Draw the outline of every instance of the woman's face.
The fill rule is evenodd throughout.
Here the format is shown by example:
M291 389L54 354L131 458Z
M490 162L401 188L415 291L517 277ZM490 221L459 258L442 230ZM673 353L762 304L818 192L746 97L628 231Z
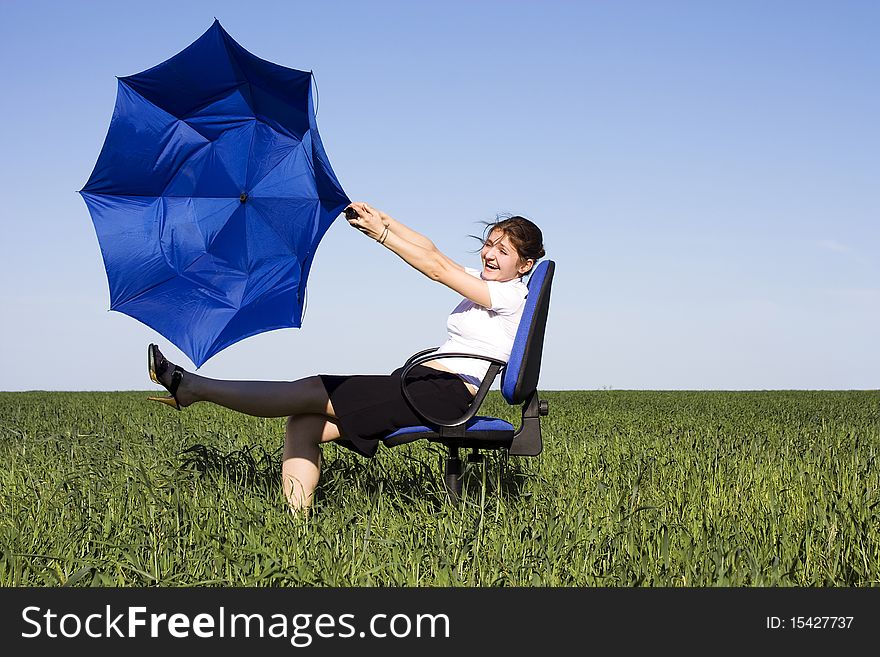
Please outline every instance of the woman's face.
M482 276L485 280L492 280L502 282L511 280L520 276L528 271L531 261L522 262L519 254L510 242L508 236L499 229L495 229L490 233L481 250L481 260L483 265Z

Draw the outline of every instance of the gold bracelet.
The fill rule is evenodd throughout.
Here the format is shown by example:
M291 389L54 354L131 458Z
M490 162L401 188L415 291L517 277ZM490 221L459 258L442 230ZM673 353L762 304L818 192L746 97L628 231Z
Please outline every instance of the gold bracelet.
M385 225L385 228L380 238L377 240L380 245L383 245L387 237L389 231L389 227Z

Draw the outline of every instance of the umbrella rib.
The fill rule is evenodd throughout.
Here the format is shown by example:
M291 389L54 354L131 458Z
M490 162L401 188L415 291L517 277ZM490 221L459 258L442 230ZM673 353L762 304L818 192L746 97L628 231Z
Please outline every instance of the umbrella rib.
M173 196L165 193L159 195L153 194L140 194L134 193L114 194L110 194L91 192L86 192L93 196L98 196L115 199L122 198L145 198L155 200L162 198L190 198L192 195ZM192 197L195 198L226 198L224 197Z
M155 200L162 198L199 198L203 199L230 200L240 201L238 194L229 196L198 196L190 194L184 194L177 196L165 193L159 194L138 194L134 193L114 194L108 194L96 192L84 192L92 196L115 199L124 198L143 198ZM291 197L261 197L259 198L285 200Z
M251 138L248 152L252 156L253 152L254 142L257 130L256 122L259 120L254 117L255 124L251 132ZM250 178L250 174L252 157L249 157L248 156L244 183L246 187ZM252 190L249 189L241 191L247 191L248 193Z
M154 284L140 291L136 294L119 303L124 304L137 300L156 288L178 277L185 279L191 283L196 284L207 296L231 309L238 311L241 307L231 303L221 295L213 293L184 274L180 274Z
M155 283L141 290L132 296L127 298L123 301L116 303L119 305L129 303L138 299L142 297L154 289L174 279L176 276L172 276L160 281Z
M197 154L206 148L210 147L214 142L207 140L189 156L178 164L172 175L170 175L167 183L164 187L162 196L165 196L164 192L167 191L168 187L174 183L179 173L184 166L186 164ZM204 135L193 129L192 130L204 138ZM185 121L179 118L178 121L187 125Z
M256 215L261 223L272 231L285 246L292 251L292 254L299 263L299 257L295 249L291 245L288 239L281 233L270 223L266 221L261 212L257 211L254 214ZM280 201L284 199L276 199ZM311 248L311 244L309 244L309 248Z

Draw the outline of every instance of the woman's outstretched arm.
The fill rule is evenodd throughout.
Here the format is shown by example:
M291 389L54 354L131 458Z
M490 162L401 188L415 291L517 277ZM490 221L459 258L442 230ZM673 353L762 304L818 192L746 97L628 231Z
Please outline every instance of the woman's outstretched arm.
M356 216L352 216L347 212L346 217L351 225L373 239L379 241L411 266L432 280L443 284L476 303L488 308L491 304L488 285L481 279L466 273L463 267L441 252L431 240L365 203L352 203L347 207L355 211Z
M434 252L445 258L449 265L463 270L463 267L441 252L429 238L398 221L388 214L365 203L354 203L349 207L353 207L357 210L372 211L377 213L384 226L389 228L389 231L400 238L409 242L430 252ZM373 239L378 239L382 236L380 234Z

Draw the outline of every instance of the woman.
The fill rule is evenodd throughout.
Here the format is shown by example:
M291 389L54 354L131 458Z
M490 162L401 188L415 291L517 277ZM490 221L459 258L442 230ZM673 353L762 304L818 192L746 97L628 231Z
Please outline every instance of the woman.
M364 456L372 458L380 440L401 427L422 424L401 393L400 368L388 375L363 375L347 376L319 375L288 382L216 380L187 372L165 359L155 344L148 347L148 363L151 380L165 387L172 396L154 399L179 409L199 401L209 401L243 413L263 417L287 417L281 474L284 492L292 510L308 510L319 480L322 443L342 439L340 443ZM344 212L350 224L395 254L423 274L464 296L447 321L449 339L435 352L476 354L508 361L528 290L522 279L544 254L541 230L527 219L515 216L488 225L481 252L481 270L463 268L438 250L429 239L365 203L351 203ZM407 380L407 389L417 406L433 417L453 419L462 415L470 404L489 363L471 358L442 358L414 367Z

